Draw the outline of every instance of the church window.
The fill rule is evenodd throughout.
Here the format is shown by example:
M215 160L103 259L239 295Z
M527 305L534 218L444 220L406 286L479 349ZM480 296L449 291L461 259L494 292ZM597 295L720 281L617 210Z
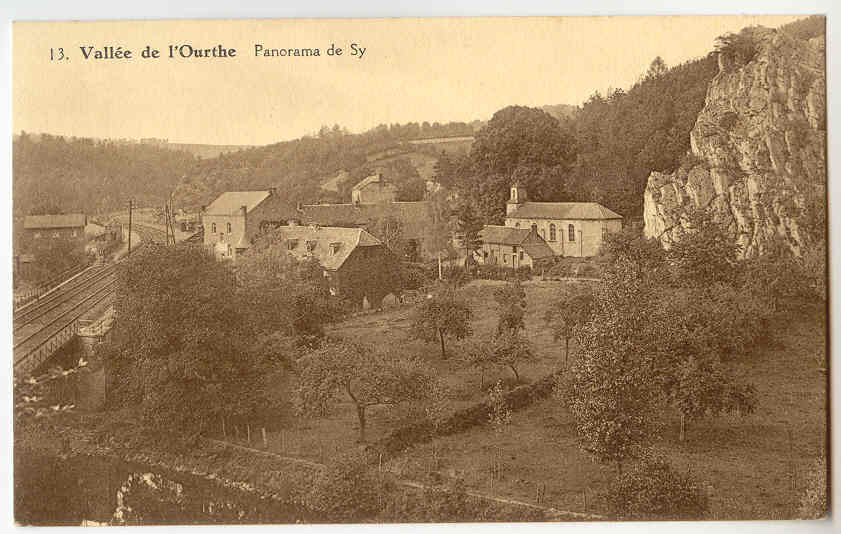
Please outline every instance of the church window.
M550 224L549 229L549 241L553 241L552 242L556 241L556 228L555 224Z
M575 229L573 224L569 224L568 229L569 239L570 243L575 241Z

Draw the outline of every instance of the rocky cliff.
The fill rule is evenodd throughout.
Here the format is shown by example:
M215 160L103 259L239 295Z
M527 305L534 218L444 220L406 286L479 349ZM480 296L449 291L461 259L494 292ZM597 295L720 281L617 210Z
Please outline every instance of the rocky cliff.
M740 32L738 44L719 51L719 72L710 83L704 106L690 135L691 150L678 170L669 174L651 172L644 195L645 235L660 239L666 247L686 231L688 213L698 209L711 210L718 220L727 224L746 257L761 254L774 241L778 240L799 256L807 245L825 242L826 145L825 41L823 37L802 41L782 31L756 27Z

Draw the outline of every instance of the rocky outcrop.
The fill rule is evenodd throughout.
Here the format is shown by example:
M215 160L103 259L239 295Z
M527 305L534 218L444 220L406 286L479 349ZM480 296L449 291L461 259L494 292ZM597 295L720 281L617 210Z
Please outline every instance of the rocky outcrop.
M716 219L727 224L746 257L761 254L771 242L779 240L798 256L812 243L825 240L821 225L814 222L825 216L826 152L825 43L823 37L804 41L780 31L757 27L742 32L751 44L753 57L719 51L719 73L710 83L703 108L690 135L691 150L681 167L672 173L651 172L644 195L645 235L660 239L666 247L686 233L686 217L694 210L711 210Z

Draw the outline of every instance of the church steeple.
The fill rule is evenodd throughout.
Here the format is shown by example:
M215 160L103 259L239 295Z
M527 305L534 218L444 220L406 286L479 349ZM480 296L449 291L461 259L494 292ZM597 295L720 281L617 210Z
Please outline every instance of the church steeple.
M510 189L510 197L506 207L506 215L510 215L514 211L521 205L527 201L527 194L525 188L519 185L518 182L514 182Z

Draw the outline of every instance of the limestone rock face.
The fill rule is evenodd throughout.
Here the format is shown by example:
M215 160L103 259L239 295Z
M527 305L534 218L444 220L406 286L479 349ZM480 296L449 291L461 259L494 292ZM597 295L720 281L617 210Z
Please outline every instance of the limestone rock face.
M761 254L772 240L779 238L798 256L813 241L826 239L817 223L826 203L826 130L825 43L822 37L808 41L800 40L780 31L755 27L751 30L757 54L745 64L740 65L720 54L718 75L710 82L703 108L690 135L691 150L681 168L670 174L651 172L644 195L645 236L658 238L667 247L685 232L685 216L696 209L711 210L717 219L728 224L745 257Z

